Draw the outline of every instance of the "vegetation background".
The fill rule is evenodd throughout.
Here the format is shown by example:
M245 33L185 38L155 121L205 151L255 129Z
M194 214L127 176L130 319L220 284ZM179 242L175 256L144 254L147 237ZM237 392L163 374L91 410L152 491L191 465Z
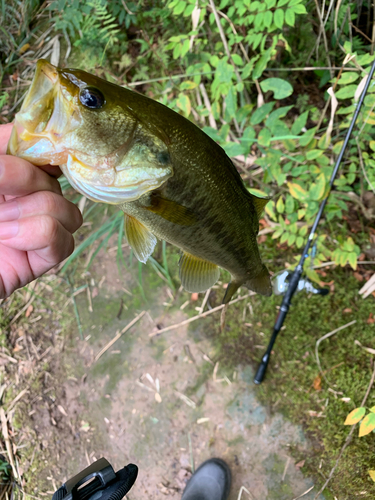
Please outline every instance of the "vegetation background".
M222 146L233 160L249 190L258 195L271 197L262 221L259 242L273 272L294 266L319 206L327 191L331 172L374 56L375 38L375 5L373 1L325 0L182 0L150 1L58 0L43 2L33 0L3 1L0 6L0 123L11 121L32 78L35 60L45 57L55 64L81 68L120 85L125 85L165 104L193 121ZM307 277L321 285L328 285L338 295L357 297L358 283L371 277L375 255L375 130L375 84L372 83L326 210L306 266ZM123 242L123 218L118 211L95 204L70 191L66 180L61 180L62 186L83 209L86 224L75 252L60 271L69 284L84 252L86 269L115 233L118 241L117 264L127 266L137 264L124 261L121 249ZM357 407L368 384L374 363L368 352L361 352L357 359L349 356L351 345L331 365L343 362L347 371L338 371L336 398L343 392L356 399ZM333 494L358 486L350 468L355 463L361 481L372 481L366 472L374 466L372 434L351 448L349 461L332 487ZM321 474L325 478L343 442L333 422L352 409L339 407L323 420L306 417L306 426L326 448L327 469ZM172 250L163 243L150 262L151 268L175 291L178 286L175 263L167 263ZM370 345L373 336L375 319L368 302L356 307L354 317L363 323L362 344ZM306 324L320 315L326 319L333 312L316 309L310 313L306 302ZM312 402L301 397L289 411L291 418L297 418L302 407ZM4 329L17 313L3 305ZM293 392L286 381L291 373L287 371L278 375L282 389ZM321 392L321 375L313 379L315 391ZM139 264L137 271L142 294L143 265ZM229 339L218 335L220 345L230 343ZM308 472L316 470L317 462L312 459ZM307 346L299 340L301 346L292 346L299 352ZM264 389L264 399L274 397Z

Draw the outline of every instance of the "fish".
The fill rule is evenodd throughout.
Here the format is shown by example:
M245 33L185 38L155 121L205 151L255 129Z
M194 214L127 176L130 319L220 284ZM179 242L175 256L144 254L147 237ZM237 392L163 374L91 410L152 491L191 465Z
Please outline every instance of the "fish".
M241 285L266 297L272 294L270 275L260 256L257 239L261 214L268 200L249 193L231 160L220 146L191 121L155 100L78 69L59 68L42 59L37 62L34 77L20 110L16 115L7 152L40 166L45 164L58 165L73 187L91 200L116 205L124 211L126 238L138 260L145 263L153 251L158 239L165 240L180 249L179 274L182 286L189 292L204 292L216 283L220 275L220 267L230 272L231 278L223 299L224 304L228 303Z

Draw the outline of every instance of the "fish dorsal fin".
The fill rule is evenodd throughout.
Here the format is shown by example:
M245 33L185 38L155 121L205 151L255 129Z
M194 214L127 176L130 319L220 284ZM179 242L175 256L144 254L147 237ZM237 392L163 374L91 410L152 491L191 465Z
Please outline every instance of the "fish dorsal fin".
M184 251L179 263L179 273L182 286L189 292L201 292L205 291L216 283L220 275L220 270L215 264L192 255Z
M153 251L157 242L156 237L142 224L136 219L126 214L125 215L125 233L127 240L133 251L137 259L142 263L146 263Z
M189 226L193 225L196 221L196 216L194 212L190 209L175 202L167 199L159 195L154 193L150 198L151 205L143 207L148 210L173 223L184 226Z
M251 198L259 220L265 207L268 202L272 198L260 198L250 193L249 193Z

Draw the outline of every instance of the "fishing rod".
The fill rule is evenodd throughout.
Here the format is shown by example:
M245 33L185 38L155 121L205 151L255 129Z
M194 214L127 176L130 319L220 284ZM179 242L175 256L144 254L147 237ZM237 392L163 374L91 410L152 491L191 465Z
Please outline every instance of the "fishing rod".
M260 384L264 379L272 350L278 334L282 327L285 319L288 313L292 298L297 288L303 272L304 263L309 254L309 250L317 228L333 186L334 181L341 163L344 154L365 97L372 79L375 69L375 60L374 60L364 88L355 111L340 152L337 159L329 184L328 193L321 203L315 220L310 232L307 242L303 251L298 265L290 276L288 287L282 301L269 344L256 373L254 380L254 384Z

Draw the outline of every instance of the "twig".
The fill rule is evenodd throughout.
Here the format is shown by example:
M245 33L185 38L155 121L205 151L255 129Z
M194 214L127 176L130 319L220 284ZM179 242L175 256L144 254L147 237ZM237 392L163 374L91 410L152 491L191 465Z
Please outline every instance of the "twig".
M315 486L315 485L311 486L310 488L300 495L294 498L293 500L297 500L301 498L311 491Z
M345 450L350 443L353 434L356 427L354 424L351 429L343 446L340 452L335 464L330 473L326 481L322 487L315 496L313 500L317 500L318 496L322 493L330 481L332 477ZM375 364L374 368L370 382L368 386L364 397L360 406L363 407L365 404L374 382L375 378Z
M319 355L318 351L320 343L324 340L330 337L336 333L356 323L357 321L358 320L354 320L350 322L326 334L319 339L318 340L315 347L316 361L320 372L327 383L329 386L329 383L322 369L319 357Z
M149 334L149 337L153 337L162 333L172 330L190 323L199 319L207 316L224 308L226 306L222 304L204 313L200 314L176 324L167 327L156 331ZM233 304L237 302L245 299L254 295L255 295L255 292L251 292L244 296L239 297L236 299L229 302L228 305Z
M7 412L9 413L20 399L27 393L30 392L26 389L23 389L11 402L7 408Z
M360 164L363 174L369 186L375 195L375 188L372 184L370 180L367 175L366 170L364 167L362 153L359 143L358 139L358 135L356 138L356 140L357 146ZM374 25L375 27L375 22Z
M147 311L143 311L139 314L126 326L105 346L95 357L93 363L97 362L98 360L112 345L125 333L135 324L141 319L146 312Z
M330 262L326 262L319 265L313 266L313 269L317 269L331 266L332 265L338 265L337 263L333 261L328 261ZM362 265L375 264L375 261L357 261L357 265Z
M332 79L333 77L333 72L331 69L332 64L331 63L330 59L329 54L328 44L323 21L322 15L320 11L319 5L317 0L315 0L316 8L318 15L321 27L321 32L322 32L325 49L328 65L330 68L330 75Z
M211 292L212 288L209 288L206 292L206 293L203 300L202 304L199 311L200 314L203 313L205 307L207 303L209 296Z
M209 3L213 12L215 19L216 24L218 28L220 36L222 40L224 47L226 53L230 62L232 62L235 73L239 82L242 82L242 78L235 64L233 63L230 50L227 42L223 28L220 22L219 16L214 2L213 0L209 0Z
M209 100L207 92L203 83L201 83L200 85L199 83L199 88L203 97L204 103L209 113L209 123L211 127L217 130L217 126L216 121L212 113L212 109L211 104Z
M12 471L15 479L20 479L15 464L12 446L10 441L8 429L8 424L7 426L8 421L3 408L0 408L0 417L2 432L4 439L8 456L9 461L12 468Z

